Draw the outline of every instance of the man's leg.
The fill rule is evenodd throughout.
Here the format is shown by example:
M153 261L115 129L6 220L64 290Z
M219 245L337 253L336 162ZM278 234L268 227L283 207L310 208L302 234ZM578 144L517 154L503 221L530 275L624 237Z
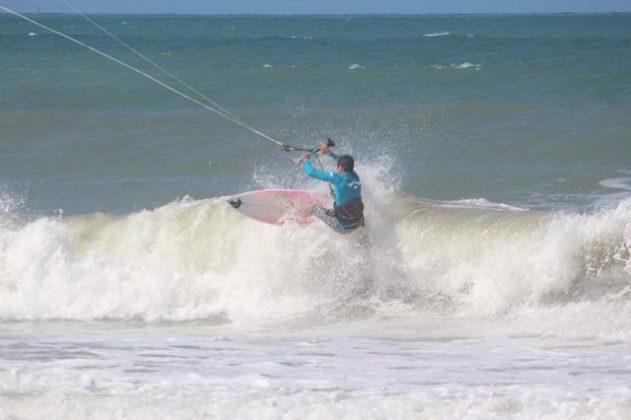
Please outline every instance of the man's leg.
M311 214L321 220L330 227L339 233L346 233L346 231L336 218L334 210L324 208L315 204L311 208Z

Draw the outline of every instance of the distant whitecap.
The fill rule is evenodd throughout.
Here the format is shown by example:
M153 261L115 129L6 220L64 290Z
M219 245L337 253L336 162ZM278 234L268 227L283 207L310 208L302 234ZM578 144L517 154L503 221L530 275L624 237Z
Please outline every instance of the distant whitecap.
M261 67L266 68L271 68L274 67L270 64L265 64Z
M435 64L437 65L432 65L432 67L440 70L448 68L453 69L467 69L480 70L482 66L481 64L476 64L468 62L465 62L461 63L456 63L446 66L448 65L443 65Z
M625 178L611 178L603 180L598 183L605 188L616 189L631 191L631 178Z
M31 36L35 36L38 34L34 32L31 32L27 35Z
M348 68L349 70L362 69L366 67L356 63L351 65Z
M450 32L446 31L445 32L429 33L421 35L424 37L439 37L446 36L450 35Z
M471 69L478 70L482 67L481 66L480 64L474 64L469 62L466 62L458 64L453 64L449 67L459 69Z

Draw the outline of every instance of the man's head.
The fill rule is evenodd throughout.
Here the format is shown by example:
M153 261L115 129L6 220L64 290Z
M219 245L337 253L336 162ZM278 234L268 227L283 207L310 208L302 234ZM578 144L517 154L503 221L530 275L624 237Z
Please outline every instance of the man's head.
M354 168L354 161L352 157L351 156L347 154L342 154L344 155L340 155L337 161L337 166L338 172L350 173L353 172Z

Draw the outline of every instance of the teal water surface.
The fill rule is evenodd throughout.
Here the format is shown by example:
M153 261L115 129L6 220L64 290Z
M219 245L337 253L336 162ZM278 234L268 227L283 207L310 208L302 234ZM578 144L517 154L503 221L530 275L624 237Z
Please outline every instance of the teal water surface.
M453 16L323 16L251 17L94 15L93 19L260 130L291 144L309 144L324 134L337 140L340 149L352 151L364 168L384 165L382 157L388 157L387 173L400 190L423 198L456 200L478 198L532 208L592 208L628 192L631 149L631 14L603 15ZM211 197L259 187L261 176L280 187L301 187L302 176L278 147L188 102L124 68L13 16L1 15L0 20L0 180L3 190L25 198L27 212L54 213L126 212L159 206L181 196ZM78 15L31 15L38 20L160 77L155 71Z

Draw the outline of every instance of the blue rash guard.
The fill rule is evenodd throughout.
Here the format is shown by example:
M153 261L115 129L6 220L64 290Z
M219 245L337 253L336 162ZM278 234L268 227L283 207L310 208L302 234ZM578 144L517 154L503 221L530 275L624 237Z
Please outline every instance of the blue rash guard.
M334 187L335 191L335 206L341 206L353 200L361 197L361 183L359 177L354 171L350 173L339 173L331 171L324 171L316 169L313 167L310 161L306 160L304 163L306 174L310 177L331 183ZM337 156L331 152L329 154L332 158L337 159Z

